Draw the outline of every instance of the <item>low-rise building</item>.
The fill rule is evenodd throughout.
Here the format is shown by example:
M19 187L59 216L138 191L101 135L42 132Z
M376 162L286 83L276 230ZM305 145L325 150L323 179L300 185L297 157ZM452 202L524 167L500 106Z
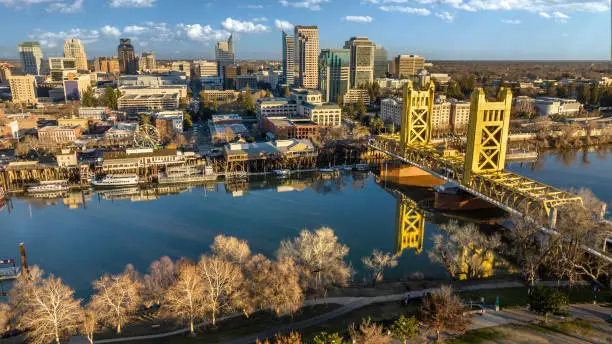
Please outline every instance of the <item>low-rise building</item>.
M291 93L291 98L295 100L298 105L306 102L311 104L318 105L322 104L322 94L319 90L305 89L294 89Z
M294 116L297 112L297 103L294 99L286 98L259 98L256 103L256 112L258 119L266 117L290 117Z
M222 90L223 88L223 78L218 76L202 76L204 77L200 77L200 81L201 89L204 90ZM232 90L227 90L230 91Z
M235 86L236 90L243 90L247 88L253 90L257 89L257 77L252 75L237 75L235 81Z
M148 112L153 111L158 111L177 110L179 106L179 93L166 93L164 94L129 94L121 96L118 100L118 108L120 111L124 111L131 114Z
M38 134L39 142L42 144L54 145L72 142L76 140L81 137L82 131L80 126L47 126L38 130Z
M68 149L62 149L61 151L55 154L56 159L59 167L68 167L77 166L78 164L77 155L76 151Z
M468 128L470 115L470 102L466 101L459 101L451 98L451 115L450 113L451 128L455 133L460 134L466 133Z
M319 136L319 126L315 123L306 119L288 119L284 117L265 117L262 119L263 125L263 129L267 132L272 133L276 139L289 139L293 138L300 139L311 139Z
M206 97L210 101L216 100L218 102L228 102L232 101L236 99L240 93L236 91L231 90L204 89L201 93L202 97Z
M301 107L303 112L303 116L309 119L318 125L323 126L341 126L341 111L340 107L336 104L324 104L318 105L310 103L304 103L299 106Z
M125 95L128 94L141 94L145 95L152 94L159 94L178 93L180 98L184 98L187 97L187 85L160 85L158 86L122 86L118 88L121 93Z
M82 132L87 132L89 129L89 120L85 118L61 118L57 119L58 126L63 127L71 127L78 126L81 128Z
M382 88L394 89L398 89L402 88L404 84L405 84L410 80L408 79L403 79L383 78L379 78L375 80L379 85Z
M403 104L403 100L396 97L387 97L389 98L382 99L381 102L380 117L383 122L388 123L393 123L394 125L399 127L401 125Z
M211 142L215 144L219 144L231 142L238 138L244 137L248 134L248 130L244 124L241 116L237 114L219 114L217 115L213 115L208 124L211 137Z
M581 103L574 99L567 99L551 97L537 97L533 104L538 114L542 116L558 115L565 116L572 116L577 114L581 111L582 107Z
M87 119L100 120L105 120L108 109L104 107L80 107L79 110L78 114L79 118Z
M224 153L227 160L231 162L242 161L249 161L267 159L280 156L287 158L310 157L316 157L317 153L314 146L310 140L304 139L291 139L287 140L278 140L270 142L254 143L232 143L225 145Z
M186 75L183 73L174 71L160 74L127 75L121 76L118 80L118 87L127 86L136 86L157 87L167 85L187 85L188 81Z
M369 93L367 89L349 89L345 94L343 99L343 103L344 105L351 104L358 104L362 99L365 105L370 105L371 101Z
M193 163L200 158L195 154L191 152L182 152L175 149L161 149L155 150L148 147L143 149L128 149L124 151L107 152L103 153L101 168L104 173L138 173L141 169L155 167L162 168Z
M171 137L176 133L183 133L183 124L184 116L182 111L178 110L179 111L165 111L153 113L148 116L153 118L155 126L158 130L162 136Z

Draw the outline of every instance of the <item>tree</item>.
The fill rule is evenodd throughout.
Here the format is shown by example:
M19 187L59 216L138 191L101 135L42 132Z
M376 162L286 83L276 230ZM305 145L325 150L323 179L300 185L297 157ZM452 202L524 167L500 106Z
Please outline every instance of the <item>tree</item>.
M284 91L284 98L289 98L291 94L290 91L289 87L287 86L285 86Z
M290 257L281 257L278 262L271 264L267 272L268 280L263 289L263 297L262 308L272 311L279 317L284 315L293 314L303 305L303 294L299 282L299 274L294 262Z
M6 303L0 303L0 338L7 331L9 330L9 326L11 317L11 307Z
M214 99L213 100L213 113L217 113L218 111L218 103L216 98Z
M344 340L345 339L336 332L333 333L321 332L313 339L313 343L316 344L348 344L348 342Z
M463 315L463 305L459 298L454 295L449 287L444 286L440 290L429 295L423 299L419 312L421 320L428 331L435 333L437 341L441 331L446 331L462 333L466 330L468 323L467 317Z
M345 111L346 115L350 118L353 118L355 115L355 111L354 104L350 103L346 105Z
M108 85L107 85L105 89L104 96L103 95L105 102L105 106L110 109L117 109L117 101L118 97L116 92L115 91L112 86Z
M277 344L302 344L301 337L300 333L295 332L291 332L291 333L287 335L277 334L275 335L273 343L266 339L266 340L262 341L258 340L257 339L256 344L272 344L270 343Z
M164 299L164 307L170 316L183 320L188 321L191 335L195 334L194 322L202 315L204 308L204 293L202 276L197 266L193 264L185 264L181 266L178 274L178 278L172 286L168 289Z
M74 299L74 290L64 285L60 279L51 275L47 278L39 281L32 286L24 300L23 311L21 321L21 325L28 330L26 336L30 343L45 344L50 342L59 343L78 331L82 312L80 305L80 300Z
M36 265L34 265L24 272L17 278L8 294L8 302L11 312L15 319L16 324L13 328L20 328L21 318L26 311L25 307L29 296L33 291L33 289L42 284L43 280L44 271Z
M255 103L249 87L248 88L248 84L244 91L244 94L242 98L243 102L242 104L245 109L248 113L253 113L255 110Z
M354 323L350 325L349 329L349 333L353 343L360 344L386 344L391 343L392 339L393 338L383 332L383 326L372 321L370 317L362 320L361 324L357 328Z
M590 97L589 104L594 105L598 105L600 101L600 93L599 86L597 83L593 83L591 86L590 91Z
M419 324L417 319L413 316L409 317L403 315L391 325L391 330L393 337L399 340L403 343L407 343L408 339L414 337L417 333Z
M184 113L183 118L183 126L186 131L192 127L193 127L193 122L190 114L188 113Z
M83 93L81 96L81 105L85 107L92 107L96 105L96 99L95 99L93 90L91 86L89 86Z
M377 281L381 281L383 278L384 269L389 268L395 268L398 264L397 257L389 253L385 253L376 249L374 249L371 255L367 257L362 257L362 262L368 271L369 270L372 276L373 284L375 285Z
M568 297L563 293L555 289L541 286L538 286L529 296L529 309L539 314L544 315L546 323L549 315L561 312L563 306L568 305Z
M373 119L372 124L372 129L374 133L379 133L382 128L384 127L384 123L380 117L378 116L377 116Z
M149 273L144 276L144 285L147 299L156 304L160 305L168 288L176 281L178 273L177 268L173 261L168 256L164 256L152 262L149 267Z
M222 259L243 265L248 260L251 254L250 249L247 242L231 236L217 235L214 239L213 243L210 247L214 255Z
M367 112L366 108L365 103L362 96L360 96L357 104L356 111L358 115L362 116L366 114Z
M90 344L94 344L94 333L98 330L99 326L98 315L95 310L89 304L85 309L82 315L81 327L81 331L87 338Z
M141 125L150 125L151 123L151 118L146 114L141 114L140 117L140 121Z
M141 298L140 291L143 285L138 281L133 279L128 272L126 271L118 275L105 275L93 282L93 288L96 292L92 297L91 304L98 314L101 321L116 328L116 333L120 335L122 326L127 322L129 316L137 311L138 307L141 303Z
M239 298L241 295L241 284L243 280L243 274L239 267L233 263L217 257L202 256L198 264L199 269L203 280L204 304L204 310L211 314L213 327L216 325L216 317L218 313L234 309L236 304L242 302Z
M269 89L267 89L266 88L264 97L266 98L270 98L272 97L271 93Z
M302 230L299 237L292 240L282 241L278 253L279 259L283 257L288 257L292 258L300 269L300 283L304 289L322 292L326 295L328 288L334 285L339 285L343 286L347 284L350 273L347 265L344 261L349 249L346 245L339 243L332 229L326 227L322 227L314 231Z

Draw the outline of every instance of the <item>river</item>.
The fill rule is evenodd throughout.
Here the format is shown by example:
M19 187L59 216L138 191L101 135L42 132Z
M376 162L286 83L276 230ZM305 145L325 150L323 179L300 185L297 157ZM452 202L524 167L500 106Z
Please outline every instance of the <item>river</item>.
M361 258L375 249L394 252L396 242L396 198L377 183L374 175L352 172L327 181L310 174L294 180L280 180L269 177L243 185L227 185L219 183L213 185L167 190L136 190L125 199L92 193L74 193L68 198L47 200L12 197L9 205L0 212L0 257L19 257L18 244L25 242L29 264L37 264L47 272L60 276L82 297L89 295L91 282L103 274L120 272L128 262L144 273L151 261L165 255L175 259L182 256L195 259L207 251L216 234L232 235L247 240L252 250L272 257L282 240L297 236L301 229L315 229L324 225L334 229L340 241L350 247L349 259L357 271L356 279L364 278ZM556 152L543 155L537 163L509 163L507 169L558 187L589 187L604 201L612 202L612 187L609 183L612 159L607 152L578 152L575 160ZM428 217L424 232L423 253L411 248L403 250L399 266L388 273L385 277L396 278L419 272L430 278L445 277L444 268L430 262L427 253L431 246L431 237L440 231L437 224L446 221L446 217L435 214ZM414 193L425 199L434 195L431 191L414 188Z

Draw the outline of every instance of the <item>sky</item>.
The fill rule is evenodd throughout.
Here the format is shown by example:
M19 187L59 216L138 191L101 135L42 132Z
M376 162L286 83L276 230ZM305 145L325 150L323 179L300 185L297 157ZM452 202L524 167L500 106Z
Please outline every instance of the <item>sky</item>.
M281 55L281 30L291 31L294 25L315 25L319 26L320 48L340 48L351 36L366 36L389 51L389 56L400 54L418 54L429 60L611 60L611 21L610 0L0 0L0 58L17 58L17 43L28 40L40 41L45 57L61 56L65 38L80 38L84 43L88 57L116 55L119 38L131 38L137 52L153 50L161 59L210 59L214 57L214 44L234 31L237 59L279 59Z

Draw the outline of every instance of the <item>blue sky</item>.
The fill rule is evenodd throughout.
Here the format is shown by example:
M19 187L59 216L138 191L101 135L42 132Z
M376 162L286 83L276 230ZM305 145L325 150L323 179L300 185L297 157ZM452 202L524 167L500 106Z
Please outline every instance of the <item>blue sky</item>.
M350 36L365 36L387 48L391 55L402 53L423 55L428 59L581 59L610 60L611 24L610 0L0 0L1 21L0 26L0 59L17 57L17 43L26 40L37 40L42 43L44 56L60 56L64 38L78 37L83 40L89 58L99 55L115 55L119 37L131 37L137 51L154 50L160 58L212 58L214 42L227 36L231 30L237 35L236 49L238 58L280 58L281 29L291 30L292 25L319 25L320 48L340 48Z

